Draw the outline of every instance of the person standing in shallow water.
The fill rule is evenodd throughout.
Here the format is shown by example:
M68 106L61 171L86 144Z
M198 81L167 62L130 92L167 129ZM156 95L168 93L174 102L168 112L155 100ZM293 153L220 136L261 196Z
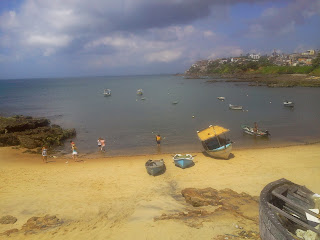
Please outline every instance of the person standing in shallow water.
M100 138L101 147L100 148L101 151L105 152L105 140L102 138Z
M156 135L156 142L158 147L160 147L161 141L161 137L158 133L158 135Z

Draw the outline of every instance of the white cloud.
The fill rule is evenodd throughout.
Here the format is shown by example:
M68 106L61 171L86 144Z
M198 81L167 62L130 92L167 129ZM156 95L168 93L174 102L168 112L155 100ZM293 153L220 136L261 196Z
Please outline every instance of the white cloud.
M214 59L224 57L234 57L239 56L244 53L243 49L237 46L220 46L212 51L210 55L209 54L208 59Z
M66 35L55 35L57 36L51 35L31 35L33 36L29 36L26 40L26 43L30 45L35 45L35 46L39 45L42 46L61 47L67 46L70 42L72 40L71 37L70 37Z
M145 55L145 59L149 62L171 62L176 60L179 59L182 53L181 51L176 49L177 50L167 50L156 52L152 52Z

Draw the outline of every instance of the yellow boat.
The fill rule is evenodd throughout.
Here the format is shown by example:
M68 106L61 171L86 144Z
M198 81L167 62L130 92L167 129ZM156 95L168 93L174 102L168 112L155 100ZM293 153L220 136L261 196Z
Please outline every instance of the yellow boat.
M230 153L231 155L232 146L232 142L228 139L226 137L225 133L229 132L229 129L224 128L220 126L214 126L210 125L209 127L203 130L199 131L197 131L198 136L207 154L215 158L229 159Z

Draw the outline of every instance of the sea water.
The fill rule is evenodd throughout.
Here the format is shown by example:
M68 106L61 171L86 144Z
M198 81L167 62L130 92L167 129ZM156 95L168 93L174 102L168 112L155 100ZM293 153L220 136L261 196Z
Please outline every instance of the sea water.
M76 143L80 153L98 153L97 139L101 137L106 139L106 155L125 155L163 153L185 153L202 151L202 147L196 132L211 125L220 125L231 130L227 135L234 143L234 148L271 147L314 142L320 140L320 106L320 88L283 88L253 87L245 83L238 84L220 79L216 82L209 82L205 79L186 79L180 76L166 75L142 76L92 77L73 78L0 80L0 115L9 116L18 114L49 118L53 124L57 124L64 128L76 128L77 136L73 139ZM243 134L241 125L245 124L253 126L254 122L258 122L258 127L269 130L271 137L264 139L259 139ZM294 101L295 105L294 109L282 106L284 100ZM242 105L243 111L229 110L229 104ZM156 133L162 136L161 148L158 149L155 140ZM105 97L102 92L107 88L111 90L111 96ZM137 96L137 89L143 89L143 96ZM225 101L218 100L219 95L225 97ZM69 144L64 148L68 150Z

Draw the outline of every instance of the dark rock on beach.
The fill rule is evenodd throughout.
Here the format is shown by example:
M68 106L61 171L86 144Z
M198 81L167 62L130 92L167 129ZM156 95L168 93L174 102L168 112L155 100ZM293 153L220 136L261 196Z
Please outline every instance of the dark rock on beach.
M56 227L62 224L63 222L58 218L54 215L50 216L51 215L47 215L43 217L32 217L23 225L21 230L25 232L26 233L31 233L29 234L35 233L40 230L47 230L45 229Z
M0 218L0 224L14 224L17 220L17 218L10 215L7 215Z
M19 232L20 231L16 228L12 229L11 229L4 232L0 234L0 237L2 235L6 236L10 236L11 234Z
M20 116L6 117L0 117L0 146L15 146L19 145L22 147L30 149L38 148L43 146L47 146L48 148L52 148L63 145L63 141L76 135L75 129L63 129L57 125L50 125L50 120L43 118L36 118L23 116L19 115Z

